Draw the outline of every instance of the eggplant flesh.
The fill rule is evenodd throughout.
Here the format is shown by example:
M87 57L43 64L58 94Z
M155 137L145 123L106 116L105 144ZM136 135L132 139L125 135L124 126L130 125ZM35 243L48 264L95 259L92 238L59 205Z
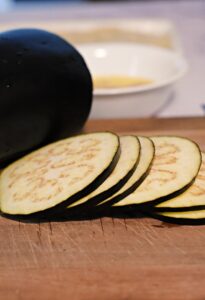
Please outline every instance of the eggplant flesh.
M114 170L106 180L96 189L93 192L77 201L73 203L67 207L67 213L72 213L75 209L78 213L81 206L83 210L86 206L89 210L90 209L101 201L107 198L113 194L126 184L126 183L133 174L137 168L141 150L139 141L137 137L133 136L121 136L120 141L121 151L120 158Z
M69 203L76 201L98 187L110 174L114 169L120 157L120 149L119 138L114 134L107 132L86 134L62 140L44 147L18 160L2 171L0 179L0 206L3 213L14 215L27 215L44 211L52 210L56 211L65 209Z
M119 202L118 205L140 205L149 207L155 203L159 203L168 198L172 198L173 196L181 193L189 187L193 182L198 173L201 163L201 153L198 146L193 141L179 137L168 137L164 136L162 137L153 137L151 138L155 146L155 156L149 174L138 188L132 193Z
M202 163L198 174L195 180L191 186L183 193L178 196L171 199L163 202L155 206L153 209L157 211L174 211L197 210L201 209L201 210L205 209L205 153L202 152Z
M0 167L4 167L14 160L35 149L46 144L69 136L75 134L81 130L87 119L90 111L92 100L92 82L90 73L82 57L74 47L60 37L56 35L46 31L35 29L18 29L0 33Z

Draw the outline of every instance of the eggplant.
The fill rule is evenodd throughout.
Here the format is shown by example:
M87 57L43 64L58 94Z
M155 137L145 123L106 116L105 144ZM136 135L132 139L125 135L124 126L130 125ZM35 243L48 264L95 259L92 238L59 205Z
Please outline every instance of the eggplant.
M109 208L113 205L113 207L119 206L121 205L121 201L122 199L122 203L124 198L136 190L136 189L143 181L149 173L150 168L153 160L155 151L154 144L149 138L145 137L141 137L139 136L138 138L140 142L140 150L141 148L139 162L135 171L128 181L127 182L123 187L112 196L98 204L98 209L103 210Z
M161 220L165 222L167 222L184 225L204 225L205 223L205 209L201 210L199 210L175 212L165 212L167 211L161 212L154 212L150 215L153 217Z
M161 212L174 211L174 212L181 211L185 211L204 210L205 208L205 153L202 152L202 163L198 174L193 184L183 193L176 197L174 197L157 205L153 208L153 210Z
M35 29L18 29L0 33L0 38L0 168L4 167L14 160L39 147L46 144L75 134L81 131L88 117L91 108L92 100L92 82L90 73L83 58L73 46L55 34L43 30Z
M160 137L153 137L151 138L155 146L155 156L149 174L138 188L134 192L130 194L121 201L116 204L119 206L130 206L137 205L147 207L157 204L165 200L170 199L186 190L194 181L198 173L201 163L201 153L197 144L188 139L180 137L170 137L162 136Z
M114 170L110 175L101 185L88 195L69 205L65 213L70 214L74 214L74 212L80 213L82 210L84 214L86 210L90 212L92 207L94 207L100 202L109 197L115 193L123 186L124 186L129 179L135 171L138 164L139 159L140 155L140 144L138 138L134 136L121 136L120 139L121 153L120 158Z
M120 147L118 135L108 132L94 133L86 134L69 138L53 143L31 153L13 163L2 171L0 178L0 205L2 213L13 215L28 215L41 212L56 213L65 209L68 205L90 193L103 183L114 169L120 156Z

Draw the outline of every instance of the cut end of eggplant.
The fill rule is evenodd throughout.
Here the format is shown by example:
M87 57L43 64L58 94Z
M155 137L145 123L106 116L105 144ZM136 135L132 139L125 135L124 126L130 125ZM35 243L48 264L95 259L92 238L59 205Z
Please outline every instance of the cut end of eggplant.
M9 214L30 214L48 209L60 204L75 195L81 196L82 191L89 188L93 190L102 183L105 179L113 170L117 162L117 157L119 150L119 139L115 134L108 132L101 132L82 135L62 140L42 148L28 155L12 164L3 171L1 175L0 186L1 212ZM104 175L100 181L100 177L103 173Z
M143 182L133 193L129 195L118 204L123 205L143 205L156 201L162 201L166 197L170 197L188 187L193 181L197 175L201 164L201 153L198 146L193 142L185 138L177 137L168 137L165 136L161 137L153 137L151 138L155 146L155 156L149 174Z

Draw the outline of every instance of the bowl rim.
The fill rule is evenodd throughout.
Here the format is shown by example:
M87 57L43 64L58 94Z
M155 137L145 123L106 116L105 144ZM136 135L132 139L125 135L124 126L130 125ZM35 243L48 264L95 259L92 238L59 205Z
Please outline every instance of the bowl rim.
M120 42L104 42L102 43L87 43L79 45L78 49L89 47L105 47L103 48L120 47L139 48L148 50L149 49L160 52L165 53L176 60L180 62L180 67L178 71L175 75L169 77L164 80L156 82L141 86L124 87L116 88L103 88L93 89L93 95L96 96L122 95L127 94L139 93L157 89L162 88L166 86L174 83L178 80L185 75L188 70L188 63L183 55L173 50L163 48L151 45L137 43L125 42L124 43Z

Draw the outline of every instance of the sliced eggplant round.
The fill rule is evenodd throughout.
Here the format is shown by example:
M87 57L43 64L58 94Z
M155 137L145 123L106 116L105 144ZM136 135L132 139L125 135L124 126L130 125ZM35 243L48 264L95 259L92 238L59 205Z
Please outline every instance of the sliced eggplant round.
M147 205L159 203L166 199L172 198L174 196L181 193L193 183L193 181L197 175L201 164L201 153L198 146L192 141L188 139L179 137L168 137L165 136L161 137L153 137L151 138L155 146L155 156L149 174L140 186L132 193L119 202L117 205Z
M62 140L44 147L28 155L12 164L2 172L0 182L0 198L1 210L3 213L17 215L15 214L25 215L47 210L55 207L55 209L60 208L64 209L67 205L81 198L95 189L101 184L114 169L120 155L119 138L115 134L108 132L86 134Z
M174 212L160 212L157 214L164 216L176 219L205 219L205 208L204 210L190 211Z
M177 211L194 210L205 209L205 153L202 153L202 163L198 174L193 184L183 193L175 197L156 205L154 209L158 211Z
M192 225L200 225L205 224L205 210L199 210L195 211L190 211L172 212L159 212L152 214L152 216L159 219L163 221L169 222L177 224Z
M139 162L135 171L131 177L123 187L111 197L105 200L99 204L99 206L103 206L105 207L120 203L120 201L134 191L142 182L145 179L149 172L154 155L155 150L154 148L154 144L149 138L145 137L138 137L141 146L140 157Z
M77 201L71 204L67 208L69 209L68 212L73 211L73 208L79 209L81 206L85 207L85 205L89 208L90 206L94 206L105 199L111 196L123 186L124 186L129 179L135 171L139 160L140 154L140 144L138 138L134 136L121 136L120 139L121 153L120 158L114 170L106 180L96 189L91 193Z

